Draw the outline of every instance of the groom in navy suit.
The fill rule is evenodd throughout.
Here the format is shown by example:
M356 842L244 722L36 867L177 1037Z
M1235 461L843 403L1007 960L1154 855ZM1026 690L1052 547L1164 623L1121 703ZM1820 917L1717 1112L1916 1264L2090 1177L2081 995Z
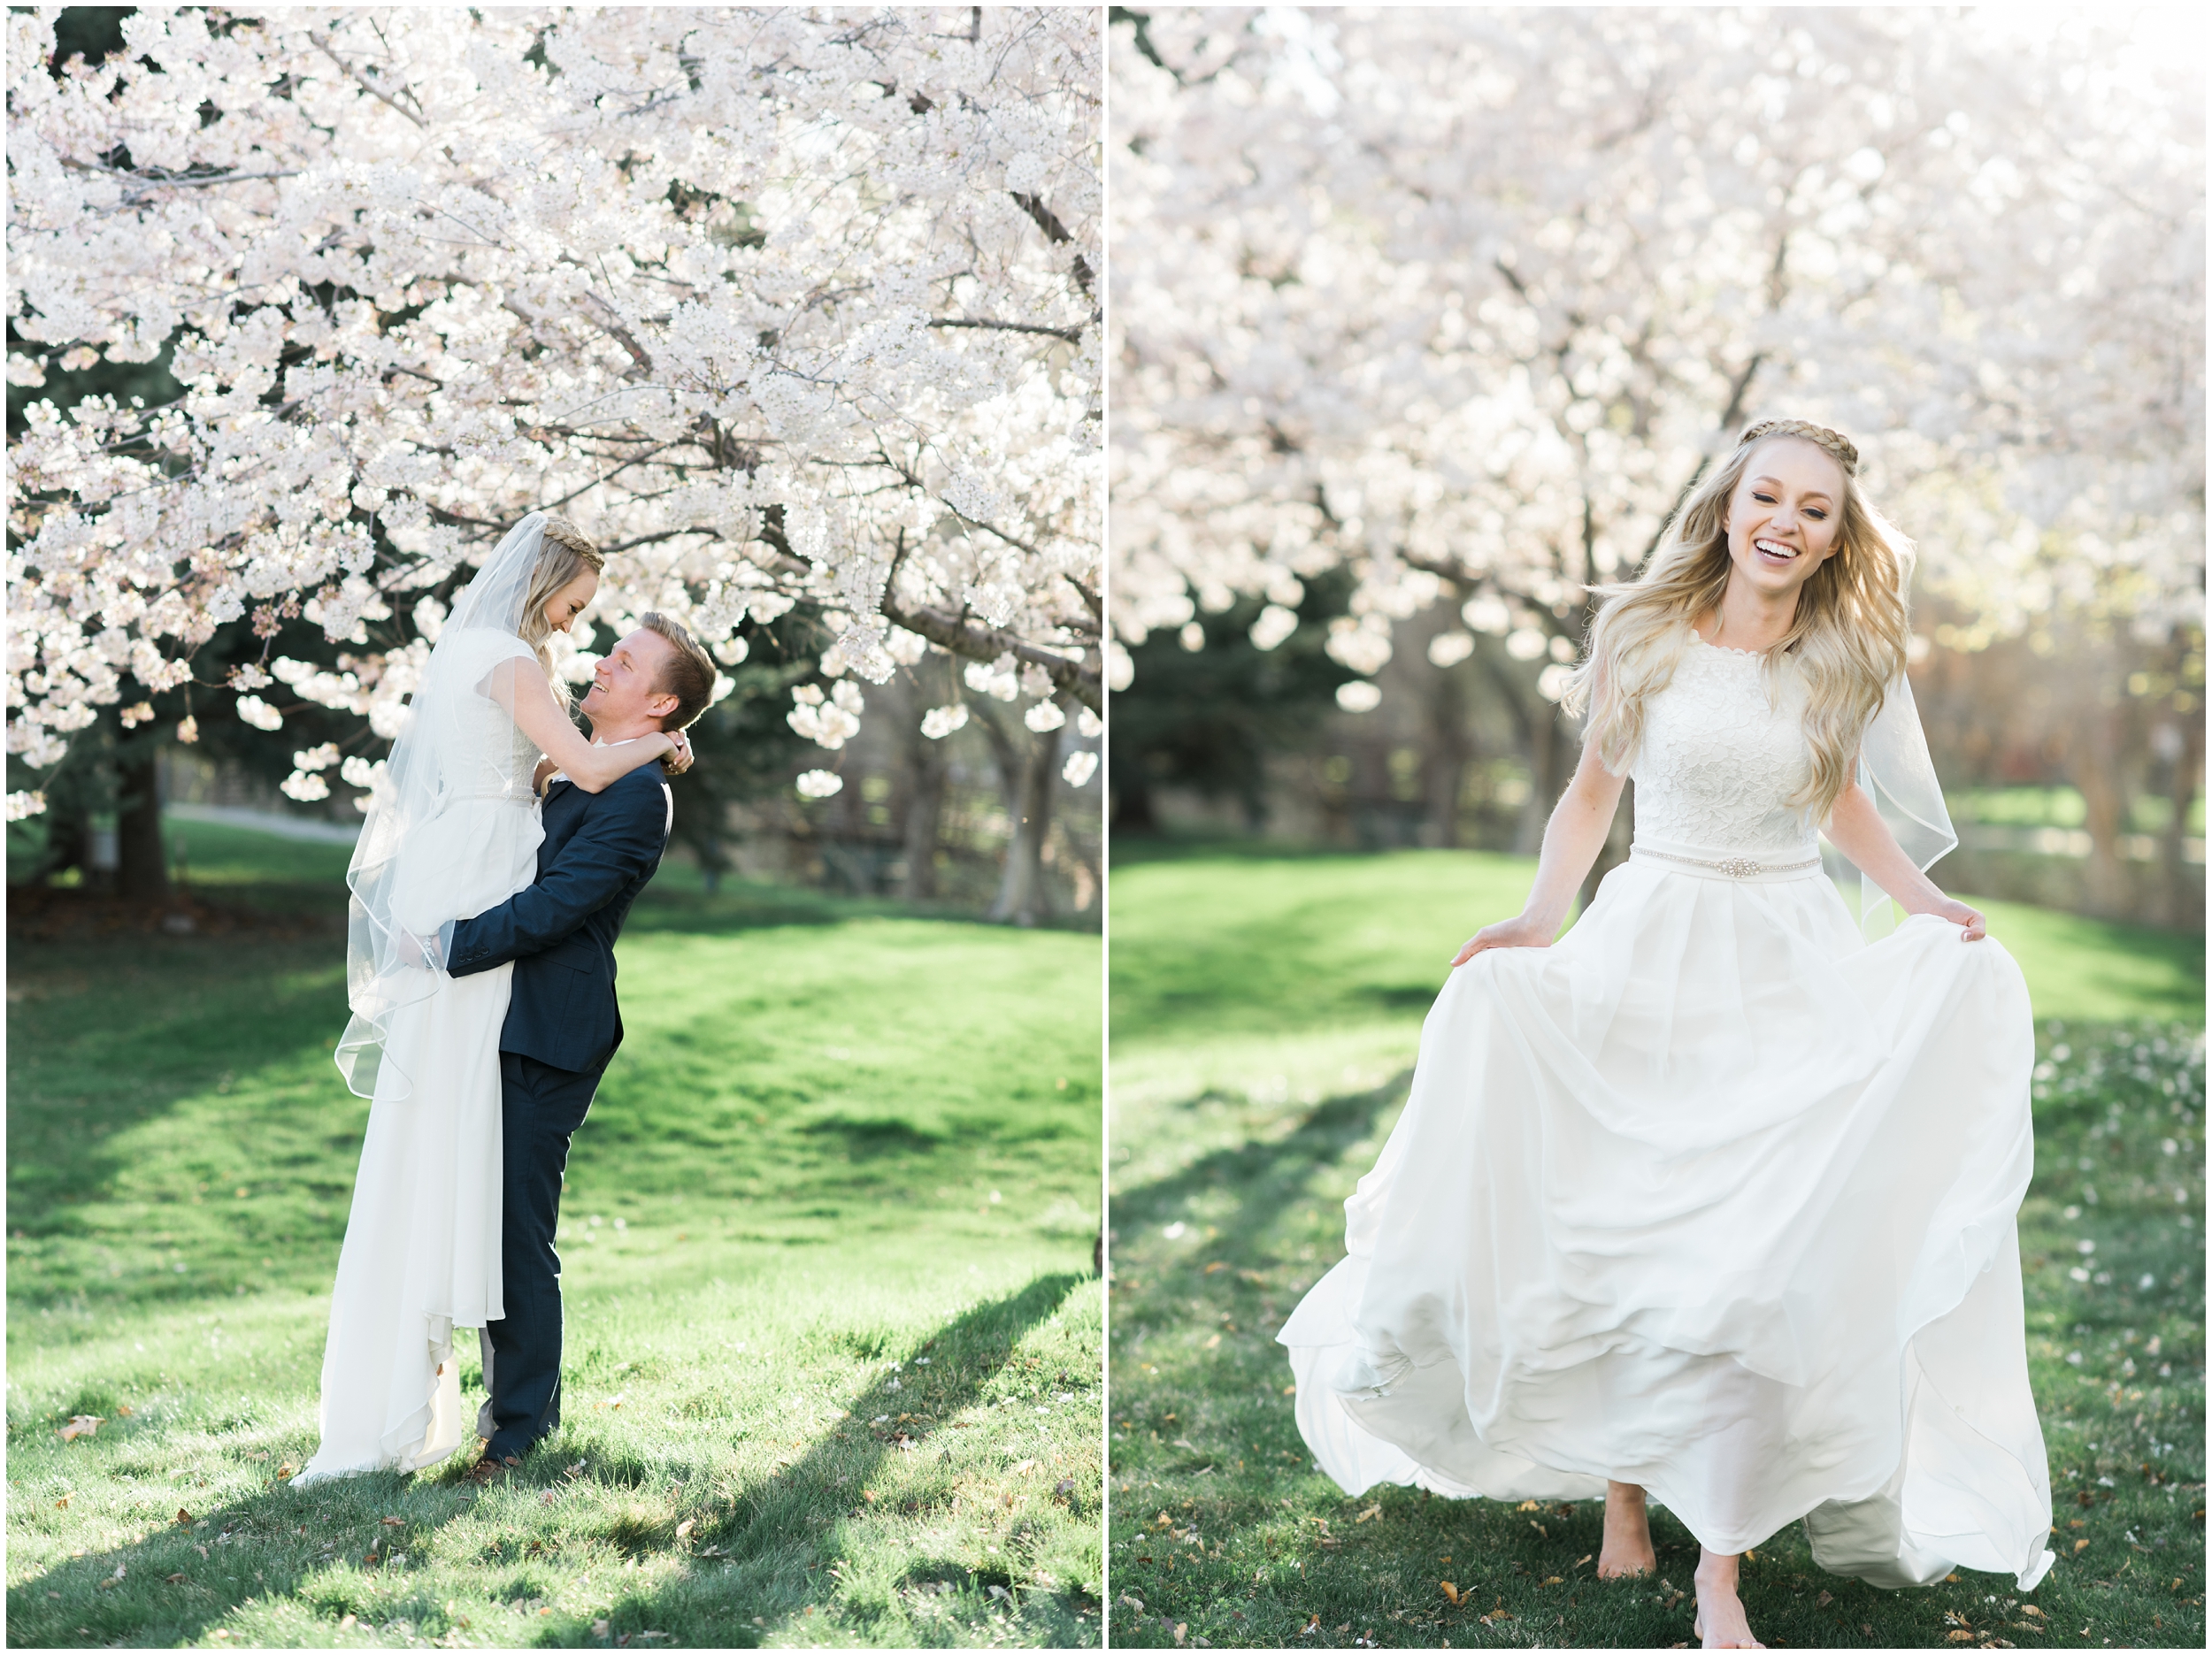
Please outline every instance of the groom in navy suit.
M446 957L456 977L513 962L511 1000L500 1041L503 1102L503 1318L485 1327L482 1356L488 1397L477 1421L487 1448L473 1475L488 1483L512 1467L559 1422L562 1307L554 1239L570 1138L584 1120L601 1077L622 1039L613 947L632 902L656 871L673 821L672 795L657 765L638 766L595 795L558 778L545 792L536 881L505 903L454 925ZM595 741L611 743L690 725L709 704L715 676L711 662L678 624L651 614L600 662L581 707Z

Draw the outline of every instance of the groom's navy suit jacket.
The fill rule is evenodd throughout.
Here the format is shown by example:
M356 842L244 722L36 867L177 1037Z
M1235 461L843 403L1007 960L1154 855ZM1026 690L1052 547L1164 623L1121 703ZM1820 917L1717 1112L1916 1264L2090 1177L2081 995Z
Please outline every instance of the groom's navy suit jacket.
M541 813L544 832L534 883L505 902L454 926L447 968L457 977L514 962L511 997L499 1048L569 1071L596 1071L611 1057L624 1033L615 995L614 945L632 902L657 870L672 824L672 798L657 763L636 767L595 796L563 780L549 789Z

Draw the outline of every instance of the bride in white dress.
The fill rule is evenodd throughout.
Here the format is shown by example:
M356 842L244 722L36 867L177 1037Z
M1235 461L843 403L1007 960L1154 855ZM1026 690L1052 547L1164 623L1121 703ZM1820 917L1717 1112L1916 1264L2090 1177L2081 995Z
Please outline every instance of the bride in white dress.
M1904 676L1906 548L1857 492L1854 446L1824 427L1781 420L1754 426L1693 499L1641 581L1609 594L1570 703L1588 708L1583 761L1551 819L1527 908L1469 939L1425 1023L1409 1101L1374 1167L1348 1201L1347 1257L1309 1293L1279 1335L1295 1370L1298 1423L1319 1464L1351 1493L1389 1481L1456 1497L1608 1500L1601 1575L1651 1568L1646 1491L1699 1538L1698 1633L1707 1647L1757 1646L1736 1594L1737 1555L1801 1518L1822 1567L1887 1587L1934 1582L1956 1566L2008 1574L2029 1590L2050 1565L2048 1467L2027 1375L2015 1216L2031 1175L2032 1012L2019 970L1972 909L1943 895L1921 870L1954 843ZM1624 772L1636 779L1634 848L1568 935L1552 942L1613 818ZM1816 827L1863 875L1863 931L1821 868ZM1891 898L1909 916L1887 935Z
M416 1471L448 1457L465 1439L452 1329L502 1319L502 1108L499 1042L508 1005L511 965L457 978L423 966L423 943L531 885L541 834L534 784L542 755L593 793L642 763L669 757L672 770L689 763L681 733L594 747L573 725L548 651L551 632L566 631L595 594L602 556L565 519L532 512L509 533L463 594L439 633L373 800L349 869L349 1022L335 1060L352 1092L373 1100L334 1291L321 1379L320 1446L294 1486L367 1470Z

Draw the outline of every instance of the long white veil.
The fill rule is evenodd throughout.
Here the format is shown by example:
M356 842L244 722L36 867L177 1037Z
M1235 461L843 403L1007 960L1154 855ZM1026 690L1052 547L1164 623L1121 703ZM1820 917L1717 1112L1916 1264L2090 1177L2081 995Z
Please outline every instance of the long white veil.
M1947 811L1908 678L1901 670L1886 689L1883 703L1863 736L1856 778L1901 847L1923 872L1956 847L1958 840ZM1862 935L1870 941L1888 934L1895 928L1892 895L1867 871L1859 869Z
M414 938L426 938L464 915L449 911L455 877L468 871L437 866L441 836L429 830L457 800L490 798L528 802L532 768L518 754L511 716L487 696L488 680L534 653L519 635L524 602L541 550L545 514L533 512L511 529L464 592L438 636L373 798L349 870L348 998L352 1015L334 1056L351 1092L365 1099L376 1097L394 1014L426 997L446 980L444 972L426 968ZM394 1067L383 1083L388 1098L405 1098L412 1080Z

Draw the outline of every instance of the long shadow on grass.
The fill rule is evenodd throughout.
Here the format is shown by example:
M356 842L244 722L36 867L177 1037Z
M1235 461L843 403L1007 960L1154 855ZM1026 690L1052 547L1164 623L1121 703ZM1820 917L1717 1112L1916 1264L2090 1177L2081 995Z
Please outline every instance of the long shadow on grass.
M1265 1268L1281 1261L1268 1237L1286 1213L1310 1197L1315 1175L1336 1165L1349 1150L1372 1135L1379 1117L1405 1097L1413 1072L1408 1068L1375 1088L1332 1097L1315 1107L1286 1135L1269 1140L1250 1140L1207 1153L1170 1176L1112 1193L1114 1233L1142 1231L1189 1211L1194 1202L1232 1191L1234 1207L1213 1225L1220 1233L1206 1246L1206 1257L1239 1268ZM1128 1332L1110 1338L1110 1353L1118 1344L1122 1358L1131 1360L1153 1329L1146 1317L1156 1299L1170 1320L1187 1319L1174 1300L1174 1290L1160 1290L1157 1278L1179 1276L1182 1267L1164 1262L1160 1269L1146 1269L1146 1290L1131 1293L1117 1315L1134 1324ZM1163 1459L1158 1449L1147 1462L1154 1470L1194 1469L1210 1458L1194 1448ZM1127 1473L1131 1467L1120 1458L1135 1445L1115 1437L1109 1460L1109 1475Z
M1288 1409L1273 1395L1290 1372L1242 1282L1282 1270L1309 1229L1285 1235L1286 1215L1309 1208L1319 1183L1347 1184L1345 1161L1407 1095L1411 1069L1367 1091L1329 1098L1279 1138L1248 1141L1213 1151L1171 1176L1114 1193L1115 1225L1125 1237L1149 1230L1114 1314L1115 1372L1133 1364L1148 1335L1164 1332L1155 1377L1132 1384L1116 1415L1138 1431L1114 1430L1111 1475L1133 1481L1139 1529L1115 1528L1130 1549L1116 1557L1113 1643L1123 1647L1185 1646L1184 1624L1218 1645L1340 1647L1356 1635L1388 1645L1432 1648L1442 1636L1459 1647L1502 1642L1475 1619L1509 1587L1491 1578L1528 1546L1510 1531L1529 1520L1502 1506L1484 1514L1410 1490L1372 1490L1382 1520L1371 1529L1348 1524L1349 1541L1307 1525L1342 1519L1340 1490L1309 1472L1309 1460ZM1227 1340L1210 1356L1183 1336L1200 1329L1187 1300L1224 1263L1239 1273L1222 1277L1238 1322L1258 1337ZM1153 1510L1182 1512L1217 1545L1215 1557L1135 1544ZM1595 1548L1595 1507L1571 1519L1547 1511L1548 1544L1568 1558ZM1158 1224L1189 1216L1196 1206L1217 1233L1201 1250L1180 1253L1156 1240ZM1461 1559L1436 1572L1501 1590L1468 1590L1464 1610L1410 1579L1441 1552ZM1580 1644L1622 1643L1612 1618L1591 1615ZM1369 1564L1404 1569L1408 1582L1387 1590L1362 1571ZM1671 1568L1666 1514L1660 1513L1655 1536ZM1548 1613L1540 1635L1546 1643L1560 1636ZM1327 1265L1296 1264L1302 1276Z
M614 1513L596 1536L633 1555L673 1553L685 1559L683 1575L660 1590L619 1598L609 1614L612 1637L652 1629L693 1647L752 1647L778 1625L751 1626L753 1610L827 1597L844 1552L841 1525L823 1522L830 1513L857 1520L871 1508L869 1483L895 1454L935 1461L956 1414L974 1404L1028 1331L1047 1319L1087 1276L1059 1272L951 1319L916 1348L933 1361L881 1375L847 1404L849 1421L719 1511L702 1498L686 1552L674 1511ZM139 1544L76 1556L9 1590L9 1641L20 1645L78 1646L115 1642L176 1644L197 1643L248 1598L296 1598L320 1616L357 1613L407 1620L419 1635L444 1620L428 1581L419 1599L373 1604L361 1577L335 1567L362 1561L373 1540L381 1556L421 1548L429 1535L472 1509L476 1495L460 1478L458 1459L420 1478L374 1473L297 1493L279 1481L255 1496L191 1514ZM633 1488L671 1475L688 1489L710 1490L718 1467L710 1455L690 1460L614 1450L571 1426L559 1448L581 1453L598 1484ZM980 1622L995 1585L1010 1595L1020 1590L1006 1570L972 1574L950 1560L917 1559L902 1583L952 1590L947 1605ZM572 1486L551 1445L537 1452L507 1487L526 1495ZM914 1512L951 1499L960 1474L946 1461L942 1475L906 1490L899 1509ZM514 1578L489 1590L499 1600L535 1596L535 1564L523 1558L483 1563ZM553 1616L535 1634L536 1646L585 1644L588 1628L573 1616ZM1033 1629L1082 1635L1072 1602L1055 1602L1053 1611L1028 1617ZM1101 1490L1078 1488L1063 1497L1072 1513L1099 1516Z
M1341 1644L1347 1628L1403 1645L1542 1638L1583 1647L1664 1644L1687 1636L1687 1602L1645 1585L1594 1586L1573 1556L1598 1549L1599 1502L1552 1506L1532 1517L1501 1501L1448 1502L1404 1490L1374 1490L1374 1528L1354 1524L1333 1582L1313 1572L1328 1562L1325 1541L1284 1536L1283 1506L1293 1522L1340 1516L1339 1490L1313 1475L1287 1408L1254 1408L1249 1398L1288 1376L1279 1351L1265 1344L1226 1341L1216 1357L1197 1360L1191 1334L1203 1331L1184 1306L1205 1259L1270 1269L1286 1262L1283 1245L1267 1232L1323 1178L1333 1178L1403 1084L1403 1076L1376 1093L1331 1100L1282 1139L1221 1149L1171 1177L1115 1194L1116 1222L1124 1231L1187 1215L1195 1197L1224 1233L1201 1253L1171 1252L1148 1237L1115 1320L1120 1361L1149 1316L1179 1330L1158 1361L1164 1372L1119 1405L1141 1428L1117 1439L1115 1475L1148 1478L1139 1512L1191 1510L1227 1557L1176 1552L1177 1574L1134 1546L1116 1562L1118 1645L1166 1645L1211 1610L1234 1609L1237 1620L1204 1627L1215 1643ZM2175 1647L2201 1646L2202 1612L2188 1554L2191 1503L2159 1504L2163 1489L2200 1490L2201 1463L2184 1457L2139 1467L2146 1420L2124 1421L2144 1391L2120 1391L2121 1326L2161 1317L2177 1390L2201 1369L2200 1251L2166 1228L2163 1253L2127 1230L2130 1200L2168 1213L2157 1176L2168 1167L2157 1140L2201 1093L2173 1096L2134 1058L2122 1055L2101 1089L2038 1104L2038 1198L2054 1204L2079 1189L2080 1152L2095 1147L2107 1203L2059 1228L2053 1205L2024 1225L2023 1241L2066 1254L2057 1268L2031 1256L2027 1310L2058 1310L2092 1365L2070 1373L2051 1352L2039 1360L2037 1388L2062 1496L2062 1567L2035 1594L2053 1629L2094 1622L2097 1636ZM1794 1523L1757 1548L1746 1590L1755 1626L1778 1646L1945 1647L1970 1615L1983 1642L2019 1625L1990 1605L2020 1597L2002 1577L1964 1572L1932 1590L1892 1593L1823 1572ZM2098 1257L2118 1279L2095 1298L2070 1296L2062 1283L2076 1237L2103 1215ZM1698 1546L1671 1513L1654 1511L1661 1575L1686 1584ZM1486 1635L1473 1615L1490 1604L1509 1605L1518 1631ZM1348 1558L1402 1570L1408 1582L1379 1592ZM2147 1113L2105 1130L2124 1080ZM1241 1436L1266 1455L1248 1474L1224 1442ZM1451 1574L1473 1608L1444 1604L1432 1576ZM2129 1296L2139 1270L2163 1282L2157 1302ZM2089 1580L2065 1543L2074 1540L2108 1579ZM1249 1328L1252 1294L1245 1293L1236 1318ZM1180 1436L1204 1445L1185 1452L1166 1441ZM2184 1394L2183 1431L2199 1429ZM1305 1623L1317 1609L1338 1629ZM2123 1135L2138 1160L2120 1161ZM1215 1291L1239 1294L1233 1275ZM2177 1534L2184 1546L2154 1556Z
M247 972L237 969L238 947L228 940L164 939L132 949L126 962L107 948L70 950L59 959L66 992L30 998L29 1019L56 1019L89 1031L117 1014L123 998L133 995L137 1024L80 1034L66 1045L27 1030L10 1065L8 1200L10 1228L33 1237L69 1232L79 1227L72 1205L91 1201L109 1188L124 1164L119 1137L218 1085L242 1051L275 1054L265 1067L290 1068L343 1023L341 956L319 944L264 945ZM342 1083L332 1069L328 1091L337 1094ZM303 1110L321 1106L316 1099L301 1100Z
M91 1646L111 1643L179 1646L197 1643L247 1599L295 1598L314 1607L349 1594L344 1580L317 1581L342 1559L359 1560L375 1539L380 1555L407 1549L413 1537L442 1526L468 1509L468 1495L455 1486L392 1474L374 1474L342 1481L305 1496L274 1479L260 1493L211 1508L185 1510L140 1544L79 1554L9 1589L8 1640L17 1646ZM392 1613L416 1621L434 1608L426 1601L401 1603ZM381 1520L396 1514L403 1525L388 1527ZM323 1550L334 1542L336 1559ZM111 1439L118 1426L103 1428Z
M1167 1177L1113 1192L1112 1211L1117 1233L1141 1231L1187 1214L1194 1202L1231 1192L1234 1208L1210 1221L1220 1233L1205 1248L1205 1256L1239 1268L1263 1268L1281 1262L1279 1246L1268 1238L1287 1213L1310 1198L1315 1176L1337 1165L1349 1150L1371 1137L1379 1117L1405 1098L1414 1071L1406 1068L1374 1088L1326 1099L1281 1138L1246 1142L1215 1150ZM1183 1318L1174 1288L1161 1288L1159 1279L1182 1275L1175 1264L1144 1272L1152 1280L1125 1300L1120 1314L1135 1326L1110 1342L1123 1360L1133 1360L1152 1329L1147 1316L1156 1300L1171 1320ZM1177 1452L1146 1443L1145 1464L1157 1475L1194 1471L1212 1457L1196 1449ZM1116 1435L1110 1452L1109 1475L1129 1475L1133 1468L1125 1457L1140 1446Z
M1521 1586L1531 1586L1579 1552L1596 1550L1597 1507L1550 1507L1542 1551L1532 1549L1509 1502L1448 1503L1413 1490L1372 1490L1383 1519L1349 1554L1420 1574L1416 1559L1455 1552L1457 1581L1477 1580L1463 1609L1438 1597L1434 1584L1400 1587L1395 1615L1372 1600L1376 1589L1362 1579L1307 1576L1344 1542L1313 1534L1303 1526L1323 1513L1336 1519L1341 1491L1307 1473L1308 1458L1288 1411L1270 1408L1239 1423L1267 1455L1248 1471L1220 1441L1171 1444L1203 1411L1194 1392L1232 1409L1257 1386L1271 1394L1289 1372L1279 1348L1235 1342L1202 1364L1160 1355L1169 1373L1119 1407L1158 1428L1140 1438L1115 1433L1111 1475L1160 1480L1139 1497L1144 1510L1203 1506L1211 1537L1237 1555L1228 1563L1187 1555L1179 1578L1134 1550L1116 1567L1120 1613L1140 1600L1149 1605L1114 1627L1118 1646L1181 1644L1177 1622L1233 1606L1235 1620L1206 1628L1215 1644L1341 1645L1345 1630L1304 1625L1310 1610L1385 1644L1424 1648L1447 1634L1455 1644L1497 1642L1474 1617L1518 1586L1508 1570L1523 1553ZM1132 1360L1155 1315L1172 1326L1195 1326L1182 1300L1216 1264L1263 1271L1285 1265L1284 1216L1312 1200L1317 1176L1338 1176L1346 1154L1371 1138L1385 1115L1408 1094L1410 1068L1373 1089L1328 1098L1282 1137L1224 1146L1168 1177L1114 1193L1115 1225L1125 1235L1206 1208L1215 1235L1201 1253L1168 1260L1148 1245L1141 1277L1116 1309L1116 1363ZM1649 1615L1650 1588L1620 1587L1578 1613L1584 1644L1648 1642L1667 1624ZM1655 1513L1655 1536L1663 1569L1673 1570L1691 1542L1664 1511ZM1295 1535L1258 1538L1284 1526L1278 1505L1291 1506ZM1541 1636L1550 1641L1559 1605L1545 1605ZM1669 1625L1662 1644L1683 1634Z
M1310 1194L1310 1179L1372 1133L1379 1116L1406 1096L1413 1071L1407 1068L1374 1089L1332 1097L1317 1107L1286 1136L1272 1140L1249 1141L1209 1153L1168 1177L1115 1192L1112 1199L1115 1226L1142 1226L1187 1211L1193 1200L1224 1188L1237 1191L1235 1212L1216 1226L1222 1231L1210 1253L1233 1264L1250 1264L1260 1237L1276 1225L1291 1205Z
M833 1513L849 1521L893 1508L907 1514L950 1506L962 1477L946 1443L960 1429L952 1417L974 1404L1025 1335L1056 1311L1086 1276L1062 1273L1039 1277L1011 1296L978 1306L949 1322L914 1349L932 1358L926 1368L910 1363L897 1375L887 1371L848 1402L849 1425L814 1444L803 1456L745 1490L715 1529L693 1536L701 1548L675 1583L619 1602L609 1616L613 1634L657 1628L694 1646L750 1646L779 1627L753 1628L744 1608L765 1600L788 1602L833 1590L834 1572L848 1555L841 1522L823 1520ZM977 1573L951 1559L915 1557L896 1590L919 1589L951 1612L938 1628L954 1637L983 1621L995 1589L1027 1609L1027 1625L1063 1645L1087 1635L1076 1612L1076 1590L1023 1588L1003 1567ZM926 1472L905 1487L895 1506L876 1505L871 1482L895 1457L909 1457ZM1101 1517L1101 1489L1076 1488L1053 1495L1075 1516ZM889 1599L873 1605L879 1620L895 1613ZM848 1611L865 1614L870 1605L856 1602Z

